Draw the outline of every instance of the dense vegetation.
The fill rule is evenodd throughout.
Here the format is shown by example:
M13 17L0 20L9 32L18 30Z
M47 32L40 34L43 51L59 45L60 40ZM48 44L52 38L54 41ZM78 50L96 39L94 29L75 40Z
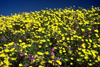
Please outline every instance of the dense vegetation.
M54 10L49 9L38 11L33 12L29 13L25 12L26 13L17 14L9 16L1 16L0 19L0 67L81 67L79 66L84 67L84 66L89 67L89 66L94 67L100 66L99 62L100 60L100 17L100 11L99 7L94 9L93 5L91 9L91 10L82 9L74 11L74 10L70 8Z

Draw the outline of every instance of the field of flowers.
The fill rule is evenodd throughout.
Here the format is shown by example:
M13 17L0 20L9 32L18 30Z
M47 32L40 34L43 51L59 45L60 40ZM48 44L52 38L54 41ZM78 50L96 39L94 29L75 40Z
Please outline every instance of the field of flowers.
M100 11L99 7L95 7L95 10L93 6L92 6L91 10L89 10L83 9L74 11L74 10L70 8L54 10L49 9L38 11L32 12L30 13L24 12L20 14L17 14L9 16L1 16L0 19L0 67L85 67L83 66L90 67L100 67L100 24Z

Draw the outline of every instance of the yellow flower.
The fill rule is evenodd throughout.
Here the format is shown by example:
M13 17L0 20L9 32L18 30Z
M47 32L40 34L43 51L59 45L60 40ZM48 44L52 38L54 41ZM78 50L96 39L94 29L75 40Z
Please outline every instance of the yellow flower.
M54 47L54 49L57 49L57 47Z
M49 45L52 45L52 43L49 43Z
M19 42L21 42L23 41L19 39Z
M98 60L95 60L95 62L98 62Z
M12 42L7 45L11 46L15 43L13 42Z
M63 51L64 52L66 52L65 48Z
M89 67L90 66L94 65L92 63L88 63Z
M21 52L24 50L20 49Z
M31 44L28 44L28 47L31 47Z
M73 40L73 37L71 37L71 40Z
M89 40L90 44L92 41L90 38Z
M88 42L88 39L85 39L86 42Z
M27 53L23 53L26 55L27 55Z
M68 36L66 39L69 40Z
M43 55L43 53L41 52L37 52L38 55Z
M0 66L2 66L4 64L1 60Z
M48 47L47 44L46 47Z
M81 28L82 32L86 32L84 31L86 30L82 29Z
M47 55L50 53L48 51L44 53Z
M54 59L54 55L50 57L52 58L53 59Z
M9 52L9 49L5 49L5 52Z
M91 31L91 28L88 28L89 31Z
M100 56L97 57L98 61L100 61Z
M3 33L1 32L0 32L1 35Z
M94 53L93 56L94 60L96 57L96 55Z
M84 48L86 48L85 43L83 43L82 46Z
M43 46L39 45L39 49L40 48Z
M68 61L68 59L65 59L65 61Z
M55 61L60 65L62 65L62 62L58 60Z
M11 52L15 50L15 48L13 48L9 51Z
M69 50L68 53L72 54L71 50L70 52Z
M47 41L50 41L48 38Z
M65 37L62 37L62 40L65 40Z
M62 54L62 50L59 50L59 53Z
M41 65L45 63L44 59L43 61L40 62Z
M21 62L19 65L19 66L23 66Z
M77 59L77 61L81 61L81 59Z
M11 60L16 60L16 58L11 58Z
M39 67L43 67L45 66L39 65Z
M100 31L97 30L95 30L93 31L98 33Z
M70 64L71 65L73 65L72 61Z
M98 36L100 35L96 34L95 33L96 37L100 37Z
M50 60L47 62L52 63L52 61Z
M71 60L73 60L73 57L71 57Z
M63 54L66 55L66 53Z
M95 44L92 46L95 48L97 48L97 45Z

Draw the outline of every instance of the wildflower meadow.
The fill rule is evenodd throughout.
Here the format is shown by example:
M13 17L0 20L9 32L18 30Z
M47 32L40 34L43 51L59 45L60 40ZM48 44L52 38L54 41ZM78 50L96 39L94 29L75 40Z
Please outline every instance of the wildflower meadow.
M57 9L55 7L53 10L46 8L46 10L37 11L29 13L27 12L22 12L22 13L9 16L5 16L1 15L0 20L0 67L100 67L100 11L99 7L95 7L95 8L92 6L91 10L81 9L77 9L75 12L74 9L68 8L55 10Z

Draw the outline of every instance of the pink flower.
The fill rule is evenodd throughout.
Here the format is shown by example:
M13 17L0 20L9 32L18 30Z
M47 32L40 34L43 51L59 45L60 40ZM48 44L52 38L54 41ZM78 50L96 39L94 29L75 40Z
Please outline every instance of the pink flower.
M61 65L57 64L58 67L61 67L59 66Z
M92 31L94 32L94 27L92 27Z
M28 57L26 58L30 58L28 59L32 58L31 54L30 54L26 56Z
M52 53L50 54L55 55L53 51L50 52Z
M7 35L6 37L9 39L9 37Z
M26 39L26 37L24 35L23 37Z
M33 59L30 53L28 56L27 54L27 58L29 58L28 64L29 63L31 62L29 61L32 61L36 59L35 54Z
M87 33L86 33L82 36L87 36Z
M77 30L77 27L74 29Z
M76 19L72 21L75 23L76 21Z
M89 35L90 35L90 31L87 31Z
M54 48L52 48L52 51L54 51Z
M1 40L2 41L6 41L6 39L4 35Z
M82 44L79 46L82 47Z
M25 54L22 52L21 51L20 56L23 56Z
M56 62L56 60L53 60L53 62Z
M94 27L92 27L92 30L94 30Z
M70 49L72 48L68 47L69 50L72 50Z
M57 59L58 60L60 61L60 58L58 56Z
M17 45L14 45L15 48Z

